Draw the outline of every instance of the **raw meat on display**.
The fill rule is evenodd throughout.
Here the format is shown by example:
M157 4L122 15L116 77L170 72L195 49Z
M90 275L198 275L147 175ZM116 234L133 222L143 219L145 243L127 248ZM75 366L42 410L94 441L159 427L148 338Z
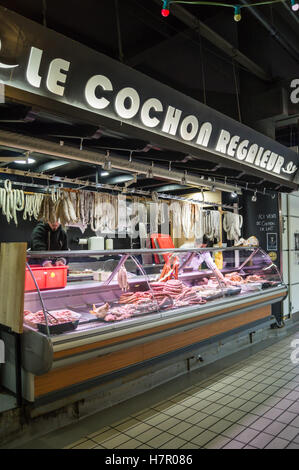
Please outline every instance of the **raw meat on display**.
M249 283L250 282L258 282L262 281L262 277L258 275L249 275L245 280L245 282Z
M229 279L231 281L238 283L242 283L244 282L242 277L236 272L231 272L233 273L225 274L225 277Z
M179 260L177 256L170 256L170 257L165 263L161 272L159 280L160 282L162 281L166 282L169 280L174 278L177 281L178 277Z
M52 316L47 315L48 325L57 324L61 324L78 320L80 317L80 315L70 311L71 310L62 310L58 311L52 311L50 312ZM32 327L36 328L38 323L42 324L46 324L43 310L33 313L26 310L24 312L24 319L25 323ZM53 317L56 319L55 321Z
M96 307L93 303L93 309L91 310L90 311L91 314L93 314L99 318L104 318L107 314L109 310L110 307L108 303L105 304L99 307Z
M114 307L110 309L108 314L104 317L104 321L108 322L113 321L120 321L122 320L131 318L135 312L136 308L135 306L129 305L124 305L120 307Z

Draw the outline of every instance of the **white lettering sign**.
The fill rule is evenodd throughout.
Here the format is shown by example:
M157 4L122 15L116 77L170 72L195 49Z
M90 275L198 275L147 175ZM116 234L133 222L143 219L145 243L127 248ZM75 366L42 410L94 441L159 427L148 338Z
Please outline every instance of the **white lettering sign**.
M46 84L49 91L63 97L65 88L60 84L65 84L67 76L66 74L68 71L70 66L70 62L58 58L51 61L49 68Z
M133 118L138 112L140 105L140 99L139 95L135 89L127 87L118 92L116 96L115 103L115 109L118 116L122 118L129 119ZM127 103L130 105L126 106L126 104Z
M26 77L29 83L33 86L37 88L39 88L41 83L41 77L39 74L39 70L41 62L43 51L37 48L33 47L32 47L30 51L30 54L26 73Z
M96 109L105 109L111 103L106 98L102 97L103 98L97 98L96 91L98 87L105 91L113 91L113 87L111 81L106 77L102 75L97 75L90 78L87 83L85 89L85 97L87 101L90 106Z
M162 112L163 110L163 106L161 102L157 99L153 98L152 99L148 99L143 105L141 111L141 120L142 122L145 126L153 128L157 126L160 122L158 118L150 116L150 111L153 110L157 112Z
M48 90L54 94L61 96L64 96L65 87L62 85L66 83L67 75L70 66L70 62L60 58L55 58L50 63L48 72L46 80L46 85ZM26 77L29 83L36 88L40 88L42 77L39 73L43 52L40 48L31 47L29 59L27 68L26 73Z
M299 78L297 79L292 80L290 87L295 90L293 90L290 95L290 99L293 104L298 104L299 102Z

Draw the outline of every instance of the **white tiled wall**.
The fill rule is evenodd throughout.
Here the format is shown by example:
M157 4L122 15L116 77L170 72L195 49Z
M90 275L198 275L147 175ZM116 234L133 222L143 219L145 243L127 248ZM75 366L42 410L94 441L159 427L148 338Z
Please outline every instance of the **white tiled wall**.
M281 200L281 206L284 230L282 234L282 271L284 282L289 286L289 296L283 303L283 312L285 316L299 311L299 251L295 252L295 239L294 234L299 232L299 192L295 192L288 195L282 195Z
M289 221L289 229L288 238L289 240L288 245L288 249L291 250L295 250L295 239L294 234L297 233L299 234L299 217L291 216L290 215L288 219ZM298 200L298 214L299 212L299 198Z
M288 246L288 217L285 215L283 215L282 218L282 231L283 229L282 238L282 250L287 250Z
M289 313L294 313L299 311L299 294L298 296L299 290L299 283L297 284L290 284L289 287L289 296L291 304L291 312Z
M290 311L289 295L283 302L283 316L286 317L289 315Z
M288 270L289 266L289 260L288 251L283 251L282 256L282 272L283 280L287 285L289 282Z
M282 215L285 216L287 215L287 196L286 194L282 194L281 197L281 205Z

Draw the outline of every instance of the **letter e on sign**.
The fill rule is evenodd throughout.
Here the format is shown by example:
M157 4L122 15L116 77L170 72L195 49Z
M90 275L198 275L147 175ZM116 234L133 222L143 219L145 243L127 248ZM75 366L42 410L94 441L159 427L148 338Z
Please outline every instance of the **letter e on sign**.
M5 362L5 345L3 340L0 340L0 364Z
M291 347L294 348L296 348L292 352L290 356L291 362L294 364L298 364L299 362L299 339L296 339L291 342Z

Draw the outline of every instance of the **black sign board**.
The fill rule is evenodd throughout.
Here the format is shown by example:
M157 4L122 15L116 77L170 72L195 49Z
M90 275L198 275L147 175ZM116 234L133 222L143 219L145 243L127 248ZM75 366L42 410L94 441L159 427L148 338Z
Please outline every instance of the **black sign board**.
M273 197L266 195L257 194L257 202L252 201L252 193L246 192L242 197L244 223L243 228L243 237L246 239L253 235L259 240L259 246L268 253L273 262L279 267L280 265L280 239L279 235L280 231L279 220L278 199L277 194L273 193Z
M244 166L249 173L257 174L267 179L286 185L293 180L297 170L298 155L289 149L246 126L134 70L87 47L1 7L0 12L0 80L5 84L94 114L99 117L99 124L104 117L106 122L115 121L122 122L139 131L143 131L154 140L155 136L166 138L170 142L182 143L191 155L207 158L216 156L234 166Z

